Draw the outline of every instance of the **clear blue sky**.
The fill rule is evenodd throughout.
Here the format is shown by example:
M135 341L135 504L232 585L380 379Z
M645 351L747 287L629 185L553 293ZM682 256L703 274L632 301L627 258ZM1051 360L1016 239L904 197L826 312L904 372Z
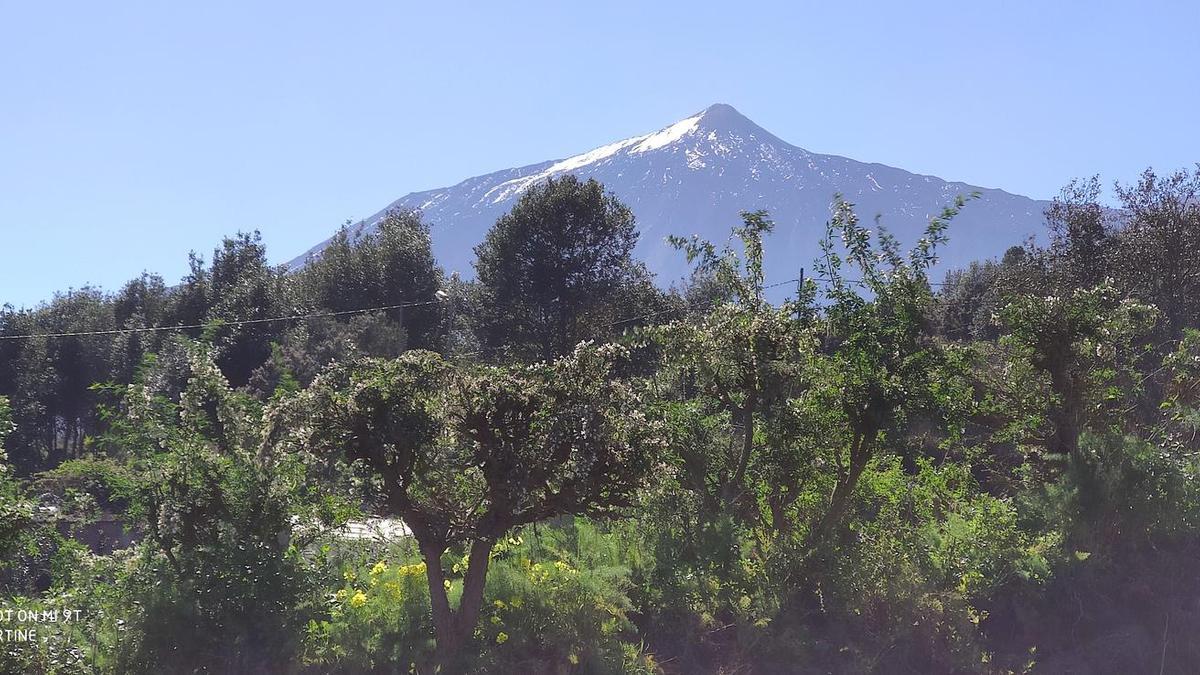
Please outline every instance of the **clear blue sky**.
M1099 173L1106 179L1132 180L1146 166L1172 170L1200 161L1200 3L1074 1L836 2L697 2L637 1L465 3L403 2L0 2L0 301L29 306L59 290L91 283L113 289L145 268L176 282L192 248L207 255L224 234L261 229L274 262L287 260L330 234L343 221L368 215L406 192L447 185L486 171L569 155L612 140L648 132L717 102L729 102L763 127L799 146L1047 199L1072 177Z

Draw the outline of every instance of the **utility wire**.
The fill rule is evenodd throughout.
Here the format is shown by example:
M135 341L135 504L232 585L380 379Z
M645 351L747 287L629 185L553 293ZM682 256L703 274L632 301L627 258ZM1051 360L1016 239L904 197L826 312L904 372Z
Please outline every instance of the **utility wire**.
M841 278L840 281L844 283L854 284L863 286L867 286L868 282L865 280L857 278ZM954 284L945 282L934 282L926 280L926 284L932 287L952 286ZM826 284L834 283L830 278L822 276L817 276L812 278L814 278Z
M669 313L683 310L696 309L697 307L693 305L688 305L683 307L674 307L645 314L626 318L605 325L600 328L609 328L647 318ZM763 290L801 281L798 279L790 279L762 286Z
M0 341L10 341L41 338L59 338L128 335L204 329L214 324L233 327L280 322L339 317L374 312L437 304L446 300L444 298L425 301L413 301L389 305L342 311L292 315L288 316L228 321L218 320L210 323L99 330L95 331L86 331L0 335ZM618 320L603 327L608 328L693 307L682 308L676 307ZM764 290L798 282L798 277L762 286ZM866 285L864 280L845 278L842 282ZM831 283L827 278L815 277L826 283ZM929 285L944 285L935 283Z
M344 316L435 304L443 300L406 302L398 304L360 309L265 318L230 321L216 320L210 323L148 327L140 327L91 331L5 335L0 335L0 340L15 340L41 338L57 338L120 335L204 329L212 325L227 326L237 326Z

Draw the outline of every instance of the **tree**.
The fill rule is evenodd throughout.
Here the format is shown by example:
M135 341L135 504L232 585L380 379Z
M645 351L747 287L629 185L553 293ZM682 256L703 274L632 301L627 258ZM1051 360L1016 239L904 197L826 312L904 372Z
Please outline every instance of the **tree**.
M232 672L269 672L290 658L300 628L296 606L305 585L300 551L305 542L293 539L293 518L308 525L317 507L304 499L307 470L304 453L277 452L278 446L263 430L264 406L244 393L234 391L216 364L210 345L186 344L186 384L177 401L159 393L159 363L150 361L134 384L105 387L117 396L116 406L106 412L113 424L101 444L113 454L129 458L127 465L136 471L133 503L125 515L142 538L129 568L132 604L140 638L134 645L132 670L151 672L163 669Z
M171 292L165 312L165 324L170 325L198 325L204 322L211 308L210 274L202 258L193 251L189 253L188 259L189 271L178 286Z
M995 341L999 336L998 315L1008 295L1033 292L1051 286L1045 252L1030 245L1010 247L999 261L972 262L966 269L948 271L938 292L932 314L939 335L952 340L963 342L974 340Z
M1164 338L1176 339L1184 328L1200 326L1200 270L1194 262L1200 257L1200 165L1193 171L1182 170L1162 178L1147 168L1135 185L1117 187L1124 223L1114 248L1117 263L1114 267L1114 276L1118 286L1131 292L1137 299L1154 304L1162 313Z
M774 527L788 528L787 508L799 495L798 486L810 462L803 443L797 443L794 409L790 404L809 389L817 343L811 329L813 284L802 289L805 296L776 307L765 300L762 238L774 227L764 212L743 213L744 224L733 232L743 245L744 258L729 248L720 251L710 242L673 237L671 241L696 265L696 277L709 280L712 299L727 299L697 317L676 321L651 331L667 361L662 375L667 385L682 383L675 393L682 399L673 407L676 437L673 446L681 461L683 482L701 498L706 520L734 513L747 522L757 522L759 485L772 485L768 501Z
M140 277L128 282L112 299L115 328L124 329L137 329L165 325L169 293L161 276L143 273ZM135 377L135 371L145 354L155 351L161 346L164 335L160 332L145 333L128 333L115 336L111 339L112 351L112 380L124 383L132 382Z
M1099 204L1100 186L1098 176L1085 181L1071 181L1045 212L1051 239L1050 253L1055 259L1055 267L1061 278L1060 285L1078 288L1091 288L1100 283L1109 273L1112 225L1108 221L1107 211Z
M1048 451L1085 466L1090 460L1080 452L1079 437L1087 426L1122 408L1135 397L1140 378L1134 371L1141 350L1137 341L1154 325L1157 315L1155 308L1124 297L1107 281L1093 288L1069 290L1060 295L1038 296L1029 294L1012 296L1000 315L1007 331L1000 344L1009 350L1009 360L1028 363L1036 374L1041 376L1049 393L1038 410L1026 412L1045 419L1045 425L1034 425L1034 439ZM1022 389L1033 391L1032 382L1023 382Z
M614 314L628 288L645 288L649 277L643 266L634 262L631 255L638 238L633 213L593 179L582 183L572 175L532 185L508 214L500 218L475 250L477 258L475 265L482 292L481 340L486 351L493 355L504 353L523 359L549 359L569 353L578 341L595 337L605 325L622 318Z
M60 294L36 309L5 313L0 329L13 335L66 334L54 337L34 337L8 341L0 347L5 363L1 364L0 394L9 396L17 426L14 442L14 460L21 474L66 460L83 452L86 439L97 430L95 410L97 399L89 389L93 384L111 379L113 355L108 335L70 335L114 328L112 306L108 297L97 289L86 287Z
M390 310L385 315L392 321L402 327L407 336L406 343L396 347L436 350L441 347L443 313L437 294L442 285L442 274L434 259L428 225L422 221L418 212L393 211L388 213L377 225L374 231L356 233L344 227L320 253L288 279L295 305L319 310L339 312L408 304L413 306Z
M824 349L829 353L830 383L842 430L832 438L842 441L830 447L834 479L827 507L813 527L813 537L819 539L842 522L862 474L878 451L891 443L904 443L904 431L912 416L918 413L942 416L958 407L951 401L961 393L953 359L932 338L926 321L932 301L927 272L936 261L937 249L945 243L949 222L965 206L966 198L960 196L927 225L924 235L906 256L900 253L898 241L881 229L876 246L871 231L861 226L851 204L838 197L817 264L818 273L829 283L827 294L832 303L825 311L829 336ZM857 273L858 279L848 278L842 270L847 265ZM835 241L840 240L846 252L838 254Z
M402 518L413 533L425 561L439 656L446 669L470 639L479 617L489 562L495 544L514 528L569 514L608 517L629 506L660 442L659 425L644 410L639 385L616 378L616 369L627 354L621 347L581 344L572 354L554 362L526 366L478 368L456 367L429 352L411 351L394 360L364 360L350 367L336 367L322 376L306 394L307 406L316 411L316 421L298 443L344 454L347 460L362 462L378 475L383 507ZM456 547L465 547L460 605L452 609L443 555Z
M275 318L284 314L281 272L268 264L265 249L258 232L252 234L242 233L224 240L220 248L215 249L206 289L209 309L205 321L212 325L211 333L218 348L217 361L225 375L235 387L244 386L249 380L251 373L271 356L271 343L277 340L287 326L281 322L239 324L235 322Z
M29 525L33 515L31 505L23 498L19 485L12 475L4 445L5 441L14 430L8 400L0 396L0 551L8 552L17 550L17 540ZM0 565L6 562L0 558Z
M733 298L695 321L678 321L658 330L668 356L667 379L680 381L675 393L682 395L675 418L684 484L702 496L710 511L740 512L745 523L756 524L758 514L770 513L773 526L786 531L793 526L788 512L818 465L832 467L832 486L827 505L810 528L818 537L841 522L860 478L877 452L891 442L903 451L903 430L913 414L941 415L952 406L948 399L962 394L953 361L933 339L926 319L933 300L926 277L950 221L966 201L961 199L930 222L924 237L906 257L899 252L898 242L884 232L876 245L869 230L861 227L851 205L839 199L823 244L817 272L828 284L829 304L820 319L812 302L815 286L810 283L800 301L775 308L764 300L761 236L772 227L763 212L744 214L745 224L734 233L744 242L744 264L731 249L720 252L710 242L673 240ZM849 264L861 279L849 279L842 269ZM711 436L723 439L709 446L702 442ZM843 242L845 254L839 253L835 240Z

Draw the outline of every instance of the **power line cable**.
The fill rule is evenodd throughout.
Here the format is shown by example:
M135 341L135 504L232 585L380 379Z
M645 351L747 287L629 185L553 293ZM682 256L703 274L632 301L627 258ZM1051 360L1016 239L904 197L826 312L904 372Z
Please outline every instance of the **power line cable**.
M413 301L396 304L341 311L291 315L287 316L227 321L221 320L200 324L182 324L178 325L81 331L0 335L0 340L20 340L24 339L108 336L179 331L203 329L216 323L223 327L227 326L234 327L278 322L306 320L320 318L329 318L436 304L446 299L435 299L426 301ZM671 309L623 319L606 327L629 322L676 310ZM764 289L791 283L797 281L794 279L766 285Z
M389 305L341 311L291 315L287 316L227 321L221 320L208 323L98 330L94 331L82 331L4 335L0 335L0 341L10 341L43 338L59 338L109 336L194 330L204 329L215 324L233 327L291 321L298 321L322 318L330 318L413 307L433 305L446 300L443 298L425 301L413 301ZM690 306L683 308L676 307L622 319L603 326L608 328L685 309L695 309ZM798 282L800 278L794 278L762 286L764 290ZM843 282L866 285L865 280L845 278ZM829 279L821 277L814 277L826 283L832 283ZM927 282L932 286L940 286L946 284Z
M665 314L700 309L713 304L712 300L701 303L689 303L682 306L678 306L626 318L596 327L597 332L628 323ZM769 284L763 286L763 290L801 281L798 277ZM478 349L472 351L453 354L458 358L463 358L481 355L487 350Z
M674 307L645 314L626 318L602 326L599 328L609 328L624 324L659 315L683 310L696 309L695 305L689 305L682 307ZM764 285L763 290L801 281L797 278Z
M164 332L203 329L213 325L228 326L237 326L336 317L435 304L443 300L436 300L407 302L398 304L342 311L292 315L288 316L229 321L219 320L202 324L193 324L86 331L0 335L0 340L19 340L24 339L82 337Z

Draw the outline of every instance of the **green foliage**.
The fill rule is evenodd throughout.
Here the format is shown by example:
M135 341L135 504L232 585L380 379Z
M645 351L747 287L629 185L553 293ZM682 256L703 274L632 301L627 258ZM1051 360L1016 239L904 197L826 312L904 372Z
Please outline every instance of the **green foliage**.
M32 505L23 497L19 486L13 478L4 447L5 441L14 430L8 400L0 396L0 551L10 551L17 548L20 537L29 527L32 516ZM7 560L0 560L0 563L7 563Z
M821 659L794 612L817 597L846 593L833 616L841 616L855 603L879 602L887 608L915 610L929 594L951 593L961 609L948 620L968 624L964 592L920 552L924 540L951 541L941 530L918 532L918 527L947 517L941 503L918 515L896 509L904 491L898 484L878 489L886 467L897 484L903 474L880 458L888 451L917 467L924 461L907 432L918 419L943 430L934 447L944 451L960 437L956 427L971 402L962 355L931 340L924 320L932 300L925 274L960 203L931 223L924 238L906 257L885 233L877 246L846 203L840 203L830 227L820 268L833 304L820 310L814 305L815 283L808 284L798 301L774 308L764 300L761 237L771 226L762 213L747 213L738 234L744 254L696 240L675 242L730 299L705 314L651 331L665 355L660 388L667 393L671 461L648 498L647 545L657 559L644 569L645 606L652 607L656 636L693 667L720 660L727 669L754 666L773 671L799 659ZM842 271L848 263L862 279L868 292L862 295ZM913 586L889 596L882 586L902 579ZM955 505L971 498L952 492L942 498ZM970 651L970 635L957 631L954 638ZM947 641L930 638L925 658ZM875 570L870 587L860 574L865 570ZM887 632L874 647L898 637ZM862 541L872 531L874 549ZM843 241L845 253L839 253L834 238Z
M529 528L495 546L481 619L472 636L471 653L463 667L471 672L505 672L658 673L654 660L630 640L637 632L628 615L634 609L627 593L631 587L628 569L621 564L622 542L620 535L600 530L582 520L534 530ZM394 668L426 672L434 661L434 634L424 562L392 550L381 559L347 567L341 577L343 584L328 597L328 617L309 623L305 651L306 663L325 672L365 672ZM461 584L452 582L451 595L461 594ZM465 557L454 566L466 568Z
M1039 431L1046 450L1081 462L1087 459L1078 452L1078 437L1087 425L1128 404L1138 393L1137 359L1144 350L1136 340L1152 326L1156 316L1155 308L1122 297L1110 284L1106 283L1094 288L1078 289L1061 296L1018 295L1011 300L1001 313L1008 332L1001 340L1011 360L1027 362L1043 382L1049 394L1041 407L1050 428Z
M1196 196L1200 190L1200 164L1187 169L1160 176L1148 168L1133 185L1117 185L1116 191L1122 207L1120 227L1111 248L1112 269L1120 288L1136 299L1152 304L1163 314L1163 320L1157 335L1164 339L1175 338L1185 328L1194 328L1200 325L1200 278L1194 262L1200 253L1200 208Z
M766 303L763 286L762 237L773 227L763 213L747 213L744 226L734 232L743 243L744 260L729 248L719 253L710 242L673 240L698 266L698 270L726 290L732 299L693 319L674 322L646 333L668 358L658 374L666 386L679 385L668 408L678 479L701 500L702 519L709 521L734 511L741 519L752 522L760 517L757 485L774 485L770 511L777 527L785 527L785 507L794 497L812 456L796 438L807 430L794 402L808 395L815 372L816 339L807 323L794 318L804 305L791 301L778 308Z
M423 562L389 562L381 560L367 567L347 569L344 574L345 584L328 597L328 618L312 619L307 626L304 661L324 672L369 672L398 666L407 671L419 666L423 668L433 661L434 641L425 566Z
M967 342L975 340L993 342L1001 335L1000 313L1010 295L1021 292L1038 292L1047 285L1045 270L1041 266L1039 257L1022 246L1012 246L999 261L972 262L966 269L948 271L938 291L932 317L937 334L951 340Z
M570 175L531 185L510 212L499 219L476 250L476 269L481 292L478 326L482 345L490 355L507 355L525 360L548 359L568 354L582 340L607 337L609 324L624 319L620 312L635 316L642 307L631 307L629 300L651 299L649 276L642 265L631 258L638 237L632 212L594 180L583 182Z
M92 383L106 379L114 367L114 354L107 342L82 336L10 341L0 349L0 395L8 397L17 428L10 442L10 455L18 472L25 475L83 454L88 437L97 427L97 397L88 389ZM9 307L0 313L0 331L13 334L98 331L114 329L112 308L98 289L86 288L55 296L52 301L34 310L12 311Z
M132 594L126 569L131 560L127 552L106 556L95 556L78 543L67 543L55 555L56 584L40 596L12 596L4 608L54 616L54 621L28 622L24 624L8 622L5 627L33 628L38 639L31 642L9 642L0 649L0 668L3 672L66 673L91 672L116 673L131 672L132 665L125 657L142 636L134 627L139 625L140 607L128 604Z
M430 253L428 229L412 214L392 214L370 235L347 229L308 268L289 276L269 267L257 236L231 238L175 288L146 275L111 296L86 288L31 311L0 311L0 334L83 331L171 323L206 326L188 336L149 334L0 341L0 447L10 449L15 470L0 456L0 582L11 608L85 610L78 622L46 625L37 644L0 648L3 672L585 672L1192 672L1200 650L1182 637L1200 630L1200 619L1184 600L1199 595L1200 339L1191 256L1200 241L1192 173L1184 172L1118 190L1123 211L1100 208L1098 181L1070 185L1048 213L1052 240L952 274L936 296L927 278L963 198L942 212L907 253L888 232L861 226L851 204L836 202L814 275L782 306L766 301L763 237L773 228L765 212L745 213L730 246L673 238L697 269L691 287L667 298L629 258L636 236L630 212L597 184L566 178L535 185L479 248L479 282L443 281ZM98 514L120 517L137 543L100 556L78 532ZM339 527L366 514L398 516L412 534L379 544ZM239 320L301 311L344 312L413 299L426 304L393 311L236 326Z
M137 492L137 476L124 464L108 458L90 456L81 459L69 460L49 471L39 474L33 488L40 492L50 492L60 495L72 491L89 494L94 500L98 507L115 512L124 511Z
M628 640L637 633L628 615L634 609L627 596L628 570L617 566L581 567L567 555L537 559L518 554L497 561L489 575L487 597L493 599L485 611L478 638L488 648L483 650L478 672L509 672L522 669L537 671L567 670L585 673L657 673L653 660Z
M441 664L450 667L478 620L492 547L513 528L569 514L604 516L632 504L634 494L661 443L658 426L644 409L639 385L616 377L616 368L628 355L622 347L581 344L570 356L550 363L504 368L459 368L428 352L409 352L392 361L367 360L348 368L336 368L315 384L298 404L313 411L319 421L296 441L366 465L377 477L384 508L402 517L413 533L424 558ZM442 557L451 546L469 546L459 608L451 608Z
M136 606L138 640L124 657L130 669L147 671L166 666L191 668L220 666L222 670L251 671L289 657L298 638L298 603L304 591L303 564L291 539L292 515L298 512L296 483L304 472L299 455L276 456L260 431L262 412L254 401L231 390L208 350L196 347L189 356L190 379L177 403L153 396L144 382L129 386L120 407L128 423L114 431L121 436L108 442L139 448L143 463L128 516L143 538L130 565L126 600ZM194 638L180 643L179 634L194 633Z
M756 530L739 536L726 525L723 535L685 543L698 550L691 556L681 554L685 536L658 512L638 528L643 543L628 543L631 550L654 552L635 567L640 581L634 596L650 613L641 624L661 658L679 662L684 671L748 670L776 673L800 662L815 670L838 672L901 671L941 672L978 669L992 656L979 639L991 599L1018 584L1035 586L1048 580L1058 541L1054 535L1034 536L1020 528L1014 503L984 494L965 467L954 464L936 466L923 459L916 474L905 470L898 458L870 463L848 509L845 535L824 542L823 565L796 572L804 552L794 537Z
M234 322L272 318L284 315L282 275L268 264L265 247L261 242L259 233L250 234L240 233L235 237L225 239L221 247L214 251L206 292L209 310L203 321L209 326L208 336L217 347L216 360L225 376L236 386L245 385L254 369L270 357L271 345L280 327L271 323L239 324Z
M390 212L370 232L344 227L313 260L288 278L289 293L295 306L330 312L344 312L405 304L414 306L387 310L380 318L395 326L394 334L403 336L392 349L397 353L406 346L419 349L436 349L440 346L443 311L436 295L441 285L441 272L434 261L428 225L422 222L418 213ZM371 336L364 331L356 342L371 355L394 356L371 349ZM325 339L323 344L336 343L336 339Z

